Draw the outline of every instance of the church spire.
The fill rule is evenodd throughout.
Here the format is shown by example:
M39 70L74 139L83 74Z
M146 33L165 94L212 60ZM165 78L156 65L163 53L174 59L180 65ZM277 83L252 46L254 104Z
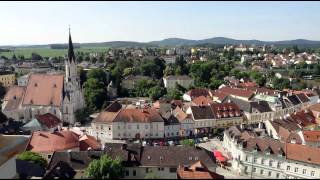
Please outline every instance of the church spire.
M68 52L68 59L71 63L71 61L75 61L75 58L73 46L71 35L70 29L70 25L69 27L69 37Z

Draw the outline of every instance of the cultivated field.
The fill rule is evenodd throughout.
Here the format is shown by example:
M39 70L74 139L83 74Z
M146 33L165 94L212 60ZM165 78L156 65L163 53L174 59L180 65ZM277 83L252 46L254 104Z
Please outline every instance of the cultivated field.
M67 53L67 49L59 49L41 48L18 48L16 49L15 49L10 52L0 52L0 56L4 56L8 58L12 58L13 54L15 54L17 58L19 55L23 55L26 59L30 58L32 53L36 53L42 56L43 57L52 57L65 56ZM82 48L75 49L75 52L94 53L100 53L105 52L107 51L109 47L80 47Z

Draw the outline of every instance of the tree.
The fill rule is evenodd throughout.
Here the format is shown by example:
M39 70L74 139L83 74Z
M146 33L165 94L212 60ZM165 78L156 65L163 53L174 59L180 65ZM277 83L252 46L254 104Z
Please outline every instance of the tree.
M31 57L32 60L42 60L43 59L42 56L34 52L32 52Z
M84 84L84 97L88 107L91 111L95 111L100 110L105 101L107 97L107 94L106 89L104 84L97 79L91 78L89 78Z
M106 155L102 155L99 160L94 160L91 162L86 170L86 174L88 178L101 179L118 179L123 177L124 173L124 168L122 164L122 160L118 157L116 159L112 159L112 158Z
M87 76L88 79L93 78L93 79L97 79L98 81L103 83L106 87L107 86L106 75L105 71L104 70L100 68L95 68L97 69L92 69L88 71Z
M80 67L79 69L80 83L81 87L83 84L87 79L86 74L87 74L85 70L84 71L83 67Z
M46 168L47 164L46 158L45 160L40 154L33 152L29 151L25 151L23 152L19 154L18 153L17 159L22 160L28 161L36 164L39 164L41 167Z
M76 110L75 113L75 117L78 123L79 121L81 124L85 124L90 114L90 112L89 108L85 107L84 108Z
M182 93L176 89L174 87L173 89L169 89L167 95L166 94L167 98L168 98L172 100L177 99L181 99Z
M130 67L126 68L125 68L123 72L123 76L126 77L124 76L132 75L134 72L134 68Z
M12 60L12 61L16 61L17 59L16 55L14 54L13 53Z
M150 98L153 100L157 100L163 96L166 92L166 89L158 85L156 86L155 86L149 89L148 93Z
M194 139L185 139L181 141L180 144L187 146L195 146L195 142Z

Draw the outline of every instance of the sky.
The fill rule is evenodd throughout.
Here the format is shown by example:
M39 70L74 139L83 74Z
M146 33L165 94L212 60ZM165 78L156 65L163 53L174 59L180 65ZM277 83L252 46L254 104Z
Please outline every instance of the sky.
M97 2L73 2L0 2L0 45L13 45L66 43L68 38L68 28L70 24L73 41L78 43L116 41L131 41L146 42L176 37L196 40L215 37L226 37L238 39L281 40L301 39L320 40L320 2L278 2L274 1L266 2L209 2L205 1L185 2L138 2Z

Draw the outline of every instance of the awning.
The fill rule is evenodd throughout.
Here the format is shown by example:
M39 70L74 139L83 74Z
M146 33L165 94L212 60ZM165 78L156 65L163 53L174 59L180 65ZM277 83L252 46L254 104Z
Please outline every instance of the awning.
M222 153L220 151L216 150L213 151L215 157L223 157Z
M227 161L226 160L226 158L222 156L218 156L220 157L216 157L216 161L217 160L221 162Z

